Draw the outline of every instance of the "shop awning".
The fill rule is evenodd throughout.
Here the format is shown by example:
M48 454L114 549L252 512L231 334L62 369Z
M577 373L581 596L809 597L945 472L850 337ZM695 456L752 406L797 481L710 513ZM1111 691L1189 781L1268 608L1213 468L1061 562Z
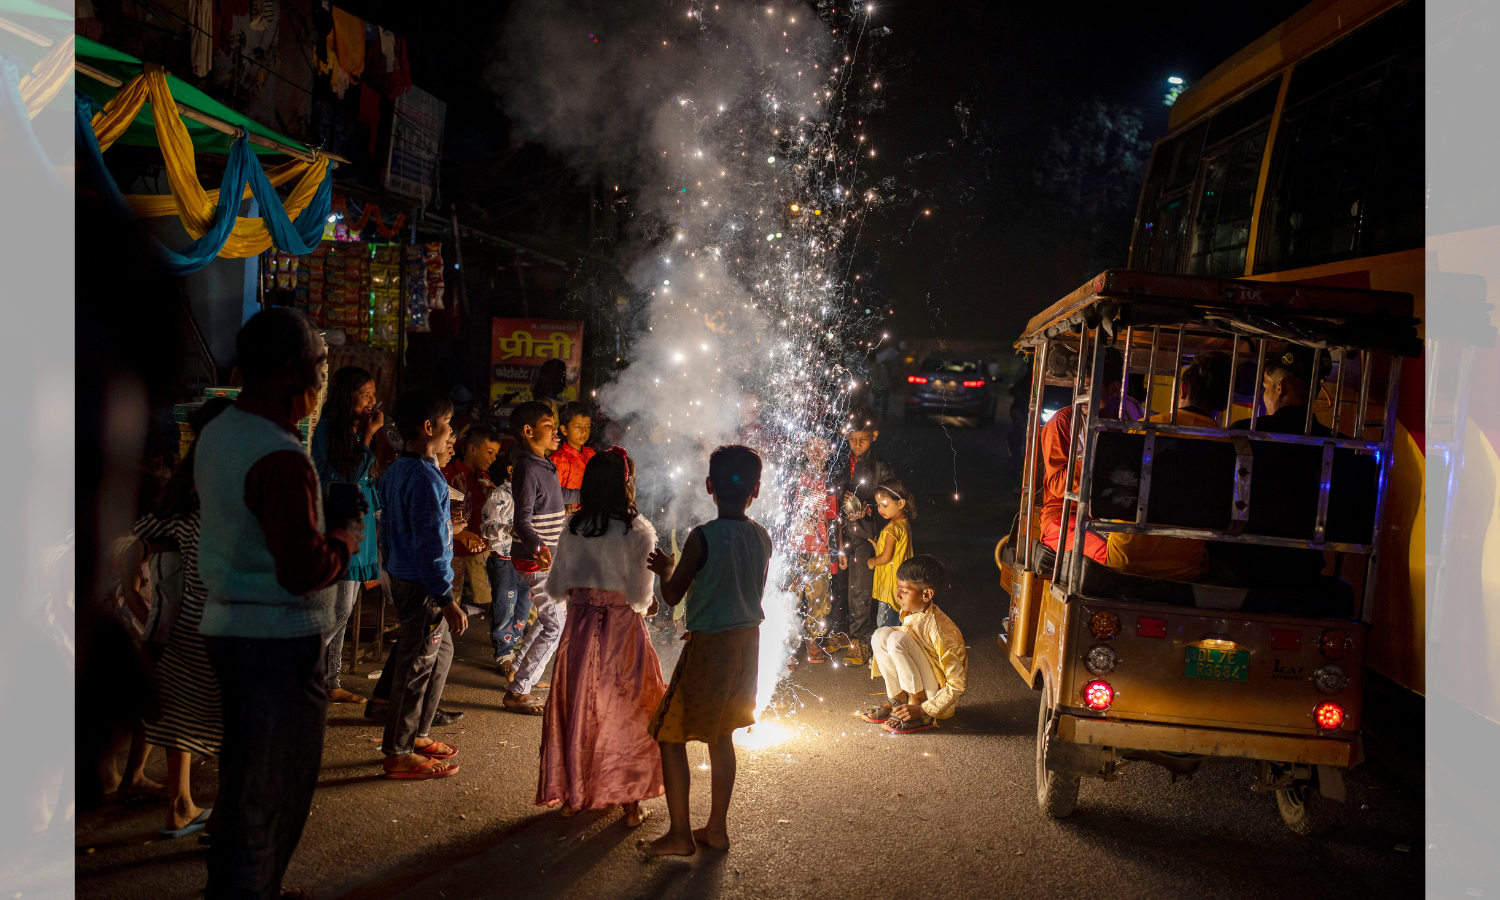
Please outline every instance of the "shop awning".
M225 130L241 129L249 135L252 150L259 155L287 155L311 158L311 151L305 145L278 133L215 100L179 78L168 74L169 90L181 109L195 151L201 153L229 153L235 137ZM128 82L142 72L144 64L140 59L79 35L76 39L77 75L76 85L79 92L87 94L103 105L117 94L121 84ZM143 146L159 146L149 103L137 115L125 134L116 143ZM0 0L1 4L23 0Z

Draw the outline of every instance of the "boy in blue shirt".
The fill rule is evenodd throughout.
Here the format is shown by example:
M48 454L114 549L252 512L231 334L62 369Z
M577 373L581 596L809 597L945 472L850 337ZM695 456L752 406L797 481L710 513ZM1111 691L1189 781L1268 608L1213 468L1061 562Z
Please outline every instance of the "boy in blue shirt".
M382 746L386 778L414 780L445 777L457 773L459 766L444 761L458 754L456 747L428 738L453 656L453 636L463 634L468 621L452 591L452 540L448 485L437 464L436 456L451 434L452 403L446 397L431 390L413 390L400 397L392 413L406 448L380 479L378 490L384 511L381 532L393 600L400 618L400 637L386 666L393 668L393 683Z
M651 735L658 742L671 824L667 834L642 848L648 856L694 855L696 843L721 850L728 849L727 808L732 792L736 767L732 731L755 724L759 627L764 617L761 604L771 552L771 540L765 529L745 514L759 491L762 464L758 452L742 445L719 447L711 454L706 488L718 507L719 517L690 531L676 569L670 555L657 548L648 559L648 567L661 578L664 602L671 607L686 599L687 641L667 691L651 723ZM708 744L712 768L710 817L705 827L691 830L689 819L690 773L685 744L690 739Z

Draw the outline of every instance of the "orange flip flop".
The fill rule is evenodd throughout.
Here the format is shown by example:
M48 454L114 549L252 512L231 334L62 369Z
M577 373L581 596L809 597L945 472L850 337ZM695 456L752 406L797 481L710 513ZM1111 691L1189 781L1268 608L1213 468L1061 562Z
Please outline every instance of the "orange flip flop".
M421 748L414 749L414 753L433 759L447 759L457 755L457 748L439 741L434 740L431 744Z

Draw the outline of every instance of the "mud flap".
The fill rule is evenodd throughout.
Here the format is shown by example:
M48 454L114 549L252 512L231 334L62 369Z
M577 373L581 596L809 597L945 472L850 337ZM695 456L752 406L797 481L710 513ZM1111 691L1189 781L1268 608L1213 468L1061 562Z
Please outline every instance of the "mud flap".
M1054 739L1048 742L1045 765L1047 769L1069 775L1109 779L1113 772L1114 753L1111 747L1068 742Z
M1341 767L1325 765L1316 766L1318 782L1318 791L1324 798L1340 802L1346 802L1346 794Z

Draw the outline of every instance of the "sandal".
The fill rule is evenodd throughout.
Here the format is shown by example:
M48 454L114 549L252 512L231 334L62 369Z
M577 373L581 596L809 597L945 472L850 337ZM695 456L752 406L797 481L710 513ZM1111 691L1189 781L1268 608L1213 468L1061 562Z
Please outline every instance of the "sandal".
M884 729L894 734L907 734L936 728L936 723L932 716L923 716L909 720L903 720L893 716L883 725Z
M447 759L457 755L457 748L439 741L434 740L432 743L420 748L414 749L414 753L433 759Z
M425 780L448 777L458 772L460 767L456 765L449 764L438 759L428 758L414 769L402 771L384 771L385 778L395 780Z
M529 701L529 695L518 695L507 693L502 702L502 708L507 711L523 715L540 716L544 714L544 707L540 704L533 703ZM527 696L528 700L512 703L512 697Z
M893 714L892 707L888 705L871 706L865 713L860 715L861 719L866 722L877 724L885 723L891 719Z

